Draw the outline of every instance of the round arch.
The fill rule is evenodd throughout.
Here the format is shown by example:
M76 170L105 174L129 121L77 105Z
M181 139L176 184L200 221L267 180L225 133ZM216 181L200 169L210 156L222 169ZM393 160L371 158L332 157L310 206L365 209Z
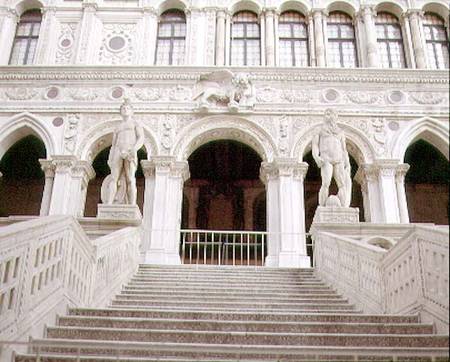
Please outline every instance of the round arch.
M33 135L41 139L45 146L47 157L56 153L57 151L54 140L50 132L45 125L44 122L35 116L29 113L21 113L6 121L5 125L0 128L0 160L7 150L18 141L26 136Z
M327 12L330 13L335 11L339 11L343 12L347 14L351 17L354 18L356 14L357 10L357 6L354 2L350 1L344 1L340 0L342 1L332 1L327 4L325 8L326 8Z
M425 12L434 13L440 16L444 21L447 27L449 24L449 6L447 2L435 1L430 1L432 2L427 2L422 6L422 10Z
M174 149L174 156L180 161L186 161L195 150L203 145L212 141L223 140L234 140L245 144L255 150L259 155L263 161L270 162L276 155L276 146L270 135L264 130L255 124L244 118L238 117L213 116L204 118L202 120L195 122L188 127L178 136Z
M311 9L309 5L305 1L301 0L296 0L294 1L288 1L281 3L278 9L280 14L287 11L295 11L300 13L306 17L309 13Z
M394 159L404 160L405 155L407 148L417 140L422 139L426 141L435 147L449 160L449 128L444 125L444 123L432 118L425 117L415 121L412 125L408 127L399 134L393 147L392 155Z
M349 153L359 165L367 163L372 163L375 158L375 151L372 145L362 132L348 125L337 122L338 124L343 130L345 134L347 143L347 148ZM312 139L322 125L320 124L306 130L297 136L296 138L291 156L302 161L304 157L311 149Z
M37 0L23 0L25 1L20 1L16 3L13 7L16 11L19 16L20 16L25 12L29 10L36 9L43 9L44 5L41 1Z
M251 0L239 0L232 2L232 3L229 7L230 14L234 14L240 11L251 11L255 13L259 16L261 14L262 10L262 6L259 2Z
M380 3L376 5L375 9L377 13L384 12L390 13L394 15L400 20L403 13L407 10L404 6L404 5L398 2L390 1L386 1L388 2L380 2Z
M188 4L182 0L166 0L161 2L155 7L159 10L157 10L159 16L165 12L172 9L179 10L184 12L188 7Z
M91 161L104 149L112 144L112 136L115 129L121 121L119 120L112 120L107 122L99 124L96 126L85 135L81 141L77 150L77 154L81 160ZM159 150L153 132L143 125L145 139L144 144L148 157L158 155Z

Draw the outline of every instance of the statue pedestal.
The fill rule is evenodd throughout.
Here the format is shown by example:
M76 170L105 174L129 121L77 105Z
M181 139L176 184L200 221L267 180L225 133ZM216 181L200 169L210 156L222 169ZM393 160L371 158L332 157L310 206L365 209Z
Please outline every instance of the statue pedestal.
M98 213L97 218L102 219L125 220L141 220L142 216L139 208L137 205L115 204L110 205L108 204L98 204Z
M355 208L335 206L318 206L315 213L313 220L313 224L322 223L327 223L350 224L359 223L359 209Z

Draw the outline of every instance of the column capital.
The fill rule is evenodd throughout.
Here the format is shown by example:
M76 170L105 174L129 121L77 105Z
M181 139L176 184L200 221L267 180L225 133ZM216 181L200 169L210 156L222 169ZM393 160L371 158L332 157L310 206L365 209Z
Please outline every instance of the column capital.
M179 177L186 181L190 176L189 170L189 166L187 161L177 161L175 157L171 156L155 156L148 160L142 160L141 164L145 177L153 177L157 173L165 173L172 177Z
M216 8L216 14L217 18L226 18L226 17L229 13L228 9L226 8Z
M158 16L158 10L155 8L151 6L144 6L141 10L144 15L157 16Z
M88 161L80 160L75 163L72 169L73 175L79 177L83 178L86 183L90 180L94 178L95 178L96 174L92 166Z
M269 180L278 178L282 176L288 177L291 176L296 179L303 180L306 175L308 168L308 164L304 162L300 162L295 158L277 158L272 162L264 162L261 164L260 175L260 179L265 183Z
M368 180L370 180L374 177L384 176L387 177L393 177L396 175L399 164L399 160L393 159L379 159L371 164L367 164L363 165L363 170Z
M280 12L279 11L276 7L265 7L264 9L263 7L263 11L267 17L267 15L274 16L279 16Z
M82 4L83 11L88 12L96 12L98 9L98 5L96 1L90 0L84 0Z
M400 182L404 182L405 177L407 173L410 168L410 165L405 163L398 165L396 171L396 176L395 174L396 181Z
M41 13L44 15L50 14L51 15L55 15L56 13L57 8L54 6L48 6L41 8Z
M410 17L412 19L417 18L415 17L422 18L423 18L424 14L424 11L421 9L407 9L402 15L406 17Z
M328 10L325 8L312 8L310 11L311 15L315 18L323 16L328 16Z
M51 161L53 165L55 168L55 172L58 173L66 173L71 172L77 161L78 160L76 156L68 155L52 155L51 157Z
M11 19L15 22L19 22L18 21L20 17L16 10L16 9L8 7L0 7L0 14L3 13L6 17Z
M38 160L41 166L41 168L44 173L46 178L50 177L54 177L55 173L56 166L53 163L51 159L40 159Z
M357 16L361 18L364 22L364 17L366 17L371 16L372 18L376 17L377 13L375 6L376 5L363 4L365 5L361 5L359 11L357 12Z

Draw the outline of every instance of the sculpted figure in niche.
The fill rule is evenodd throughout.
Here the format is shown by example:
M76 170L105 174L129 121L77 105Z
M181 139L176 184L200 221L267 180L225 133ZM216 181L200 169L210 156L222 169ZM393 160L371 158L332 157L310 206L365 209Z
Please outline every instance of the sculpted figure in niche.
M111 174L104 180L104 187L107 191L102 196L103 202L110 204L123 204L136 205L137 195L136 179L135 175L138 165L137 151L144 145L144 135L142 127L133 120L133 107L126 98L120 109L120 113L122 117L122 122L118 125L114 131L112 144L108 160L108 165L111 170Z
M321 172L322 183L319 195L319 206L336 206L349 207L351 200L351 188L352 184L351 175L351 168L349 159L349 155L346 148L346 142L344 133L337 124L337 114L331 109L325 110L325 121L318 134L314 136L312 143L312 154L315 161ZM333 175L338 187L338 194L336 200L336 196L329 196L329 189Z
M231 72L227 70L217 71L207 74L201 76L194 92L194 100L199 100L199 109L203 111L208 111L212 101L225 103L230 111L235 112L239 110L239 108L250 108L254 106L254 89L247 75L243 74L239 74L235 75Z

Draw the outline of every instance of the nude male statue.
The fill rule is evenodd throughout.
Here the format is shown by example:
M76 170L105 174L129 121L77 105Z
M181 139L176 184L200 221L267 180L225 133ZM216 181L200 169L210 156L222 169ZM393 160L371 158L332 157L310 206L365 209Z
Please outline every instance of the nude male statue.
M120 180L125 180L126 186L126 204L135 205L137 200L137 191L135 174L138 166L138 162L137 151L143 146L144 140L144 135L142 127L137 124L132 118L134 113L132 106L126 98L120 108L120 113L122 117L122 122L118 125L114 131L112 145L108 160L108 164L111 170L111 175L112 179L109 186L109 194L107 204L113 204L117 194Z
M340 202L340 206L349 207L351 199L351 168L349 159L349 155L346 148L346 143L344 134L337 124L337 114L331 109L325 110L325 122L318 134L314 136L312 143L312 154L316 163L321 170L322 185L319 194L319 206L325 206L329 195L329 188L333 175L338 187L338 198Z

